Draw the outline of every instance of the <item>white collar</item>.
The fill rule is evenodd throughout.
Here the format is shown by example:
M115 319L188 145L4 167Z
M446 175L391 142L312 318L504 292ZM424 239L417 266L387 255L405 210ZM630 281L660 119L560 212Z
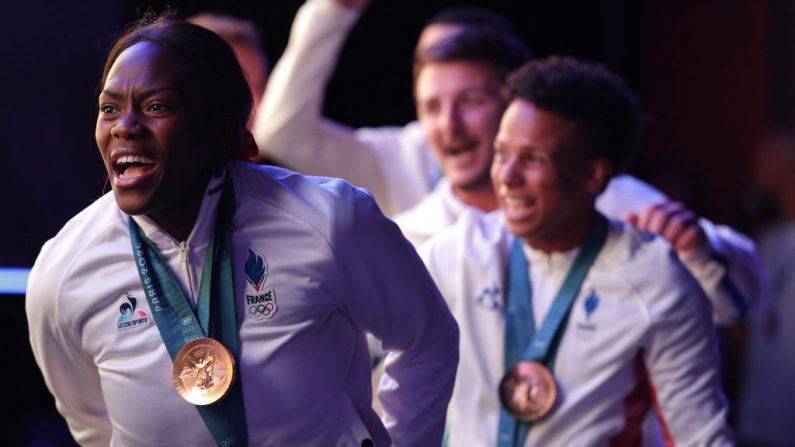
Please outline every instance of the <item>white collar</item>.
M211 179L208 184L201 204L197 220L187 240L182 244L165 231L155 222L146 215L137 215L131 216L149 239L153 242L161 252L168 248L181 246L193 248L203 247L209 242L210 236L214 229L215 218L224 182L227 176L226 169L222 167Z

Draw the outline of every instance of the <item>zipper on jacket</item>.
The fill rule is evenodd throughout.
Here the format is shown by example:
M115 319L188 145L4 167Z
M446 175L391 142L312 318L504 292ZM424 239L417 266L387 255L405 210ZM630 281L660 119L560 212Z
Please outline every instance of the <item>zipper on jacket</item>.
M180 257L181 262L182 262L187 275L188 291L190 295L189 297L190 301L190 305L195 309L196 303L193 280L192 278L191 269L189 258L189 251L187 241L183 241L179 243Z

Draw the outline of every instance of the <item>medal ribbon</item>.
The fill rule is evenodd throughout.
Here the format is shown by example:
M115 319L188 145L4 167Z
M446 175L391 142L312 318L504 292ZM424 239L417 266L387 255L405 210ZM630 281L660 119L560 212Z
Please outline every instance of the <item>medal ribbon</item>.
M548 313L539 330L536 333L532 305L532 290L528 273L528 265L524 252L521 238L515 238L511 249L509 261L505 314L504 365L506 371L520 361L527 360L543 363L551 372L563 331L559 330L564 324L585 278L607 237L607 219L598 213ZM498 430L497 447L522 446L530 427L530 422L518 422L505 408L501 408Z
M221 198L221 206L216 218L215 228L210 238L205 256L195 314L169 268L160 255L156 247L143 233L133 218L128 219L134 257L142 286L158 329L172 361L183 346L191 340L211 335L229 349L238 366L239 362L231 254L231 225L234 212L234 195L231 185L231 180L226 178ZM226 447L248 445L246 421L239 371L236 367L237 377L227 395L213 404L196 407L217 444Z

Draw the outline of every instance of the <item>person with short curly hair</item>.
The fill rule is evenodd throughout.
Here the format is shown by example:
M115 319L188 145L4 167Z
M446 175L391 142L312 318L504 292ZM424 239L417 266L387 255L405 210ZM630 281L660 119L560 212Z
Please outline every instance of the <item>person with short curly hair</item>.
M655 409L668 440L681 445L733 445L733 435L726 421L727 404L722 391L716 328L710 320L711 306L702 289L664 240L640 231L627 223L607 218L595 209L596 198L634 146L641 114L636 98L620 78L603 68L560 56L529 62L508 77L508 104L497 135L491 177L501 210L490 214L465 212L457 223L439 233L419 250L461 328L459 373L448 413L449 445L562 446L639 445L644 438L643 423L648 410Z

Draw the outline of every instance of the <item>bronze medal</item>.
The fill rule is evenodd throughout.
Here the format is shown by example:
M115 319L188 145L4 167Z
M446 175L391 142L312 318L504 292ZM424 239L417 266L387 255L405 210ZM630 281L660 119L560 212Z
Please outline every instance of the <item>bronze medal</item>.
M208 405L216 402L225 396L231 389L234 377L235 362L229 350L219 342L210 338L197 338L189 342L179 350L174 360L172 375L176 389L182 398L194 405Z
M556 400L557 394L557 388L553 377L546 367L539 363L530 361L520 361L507 372L501 381L499 387L499 396L502 404L511 415L518 421L535 421L541 419L550 412Z

